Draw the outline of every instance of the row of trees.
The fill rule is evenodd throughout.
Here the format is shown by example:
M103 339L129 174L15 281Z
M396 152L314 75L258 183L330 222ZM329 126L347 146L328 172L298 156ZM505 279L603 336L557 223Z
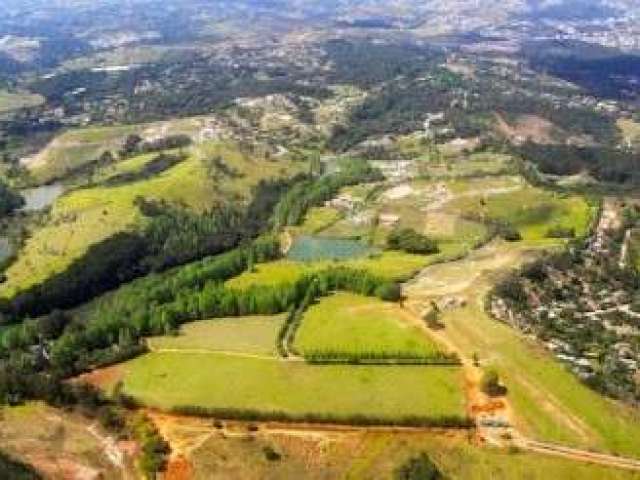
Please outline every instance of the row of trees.
M276 205L291 183L301 182L303 177L296 177L290 180L261 181L254 189L251 202L245 209L225 204L201 214L160 202L151 201L140 198L136 200L136 205L150 220L142 232L121 232L89 248L85 254L64 271L0 303L0 310L8 323L29 316L39 316L57 309L72 308L131 280L153 272L158 272L206 257L219 254L251 240L271 224L271 216Z
M370 165L367 161L359 159L347 159L340 163L338 172L318 179L311 179L300 182L288 191L276 208L274 215L274 227L278 229L284 226L293 225L300 225L310 207L319 205L335 197L343 187L363 183L379 181L383 179L381 172Z
M20 208L24 205L24 200L22 196L10 188L7 184L0 180L0 218L4 217L12 213L16 210Z

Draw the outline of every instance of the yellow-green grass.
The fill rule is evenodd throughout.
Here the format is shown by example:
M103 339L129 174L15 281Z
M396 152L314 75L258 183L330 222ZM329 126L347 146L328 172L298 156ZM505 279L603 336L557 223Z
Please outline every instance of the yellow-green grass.
M102 186L75 190L57 200L52 207L50 218L44 226L35 230L19 253L17 259L6 272L7 280L0 288L0 296L8 297L41 282L53 275L63 271L76 259L80 258L89 247L121 231L140 228L146 220L135 205L136 198L141 197L151 200L161 200L199 212L206 211L220 201L234 199L240 203L249 200L252 188L263 178L267 179L290 174L300 168L298 164L287 161L277 162L255 161L238 154L231 145L202 144L186 160L168 170L148 179L112 187ZM225 162L239 172L241 176L233 179L225 178L216 183L209 175L203 160L213 151L224 155ZM123 166L127 168L136 168L150 159L148 154L141 158L131 159Z
M443 321L449 330L449 335L462 345L466 352L477 352L480 357L498 369L509 391L508 397L521 427L526 434L542 440L565 443L596 449L602 449L615 453L640 457L640 415L632 410L607 399L584 385L562 365L536 344L525 339L509 327L487 317L484 311L474 304L464 309L444 313Z
M459 295L468 299L467 307L444 311L441 320L445 326L444 334L467 357L477 354L483 365L490 365L498 370L508 389L508 398L514 413L518 429L527 436L538 439L640 457L640 413L606 398L584 385L535 341L528 339L512 328L488 316L483 307L483 299L497 276L536 256L518 244L495 243L461 261L435 266L425 271L420 280L407 288L408 298L434 299L450 295Z
M64 178L70 171L96 159L106 151L111 151L115 154L120 150L127 136L134 133L146 138L154 138L176 134L187 134L197 141L199 133L206 123L206 117L190 117L185 118L145 124L81 128L68 130L51 141L43 150L33 157L25 161L28 170L37 183L45 183L57 178ZM205 151L216 143L210 142L197 146Z
M396 480L396 470L411 458L426 452L447 480L638 480L640 473L540 454L494 449L472 443L464 434L427 432L417 433L363 431L331 435L331 442L320 442L313 431L307 435L296 435L294 442L290 436L265 431L248 442L245 436L211 435L210 422L194 425L186 419L172 425L168 438L178 444L187 442L196 446L189 455L194 480L210 480L213 472L220 472L220 478L263 478L307 480L335 479L348 480L374 479L379 480ZM280 453L282 458L277 462L267 460L264 453L267 447ZM205 443L197 441L206 437Z
M431 357L441 351L440 347L425 335L423 331L403 321L403 312L397 304L384 302L374 298L369 298L347 293L338 293L329 297L321 299L304 314L302 323L296 334L294 345L296 349L304 355L322 353L369 354L402 354L402 356Z
M296 234L314 234L322 231L334 224L340 219L342 215L338 210L331 207L314 207L309 210L302 225L291 229Z
M149 347L152 351L167 350L181 350L186 351L195 350L246 353L260 355L276 355L276 341L279 329L284 321L285 315L276 316L258 316L204 320L184 325L177 336L169 336L155 337L148 340Z
M525 241L541 243L558 243L557 239L549 239L547 235L550 229L555 227L568 228L573 228L578 236L586 233L594 213L594 208L582 196L563 196L531 187L526 187L513 192L485 196L467 196L456 199L448 206L448 210L455 210L477 215L485 215L489 218L503 220L508 222L518 229Z
M524 452L502 450L474 444L461 436L450 435L446 437L430 434L406 436L401 435L368 434L358 445L358 450L354 453L350 451L352 461L347 470L340 478L355 480L361 478L393 479L395 470L410 458L425 452L448 480L513 480L518 479L537 480L616 480L640 478L640 473L607 467L546 455Z
M375 416L390 420L406 416L438 417L446 415L464 416L464 400L461 371L456 367L390 366L349 366L345 365L313 366L305 363L213 353L154 352L120 365L124 391L148 405L165 409L188 405L213 408L248 409L266 412L280 411L295 415L313 414L343 417L354 415Z
M327 261L304 263L284 259L272 262L256 265L254 271L248 271L228 281L226 286L239 289L245 289L255 285L275 285L285 283L293 283L306 274L311 274L331 267L342 266L355 269L366 270L373 274L389 280L403 280L411 277L420 270L441 257L436 255L429 257L392 251L387 251L377 256L340 262Z
M41 95L24 92L11 92L0 90L0 114L16 110L38 106L44 103L44 99Z

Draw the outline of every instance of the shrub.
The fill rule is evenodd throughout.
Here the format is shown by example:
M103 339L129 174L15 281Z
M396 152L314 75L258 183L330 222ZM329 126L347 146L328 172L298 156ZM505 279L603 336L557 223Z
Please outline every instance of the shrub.
M399 301L402 297L402 293L401 286L396 283L386 283L377 287L375 291L375 295L379 298L384 301L395 302Z
M498 373L494 369L490 369L485 372L482 379L481 384L481 388L483 392L492 397L499 396L506 394L506 388L500 383L500 379Z
M410 458L406 463L396 470L394 476L394 480L439 480L444 478L433 461L429 458L427 454L423 452L419 456Z
M571 238L575 238L576 235L575 228L572 228L557 226L551 228L547 231L546 236L548 238L557 238L562 239Z
M439 247L435 241L421 234L410 228L403 228L392 231L387 240L387 244L390 249L404 251L408 253L429 255L432 254L439 253Z

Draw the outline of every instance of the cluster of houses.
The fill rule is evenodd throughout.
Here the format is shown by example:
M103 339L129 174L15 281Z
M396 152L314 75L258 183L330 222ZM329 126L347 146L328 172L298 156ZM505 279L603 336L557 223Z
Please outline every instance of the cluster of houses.
M615 266L619 251L610 230L606 228L598 228L583 253L584 263L567 270L545 265L545 280L541 282L520 278L527 298L525 308L517 308L501 297L491 298L490 310L492 315L531 336L540 340L548 351L582 380L589 380L595 377L608 387L604 389L629 399L640 392L640 305L634 301L636 293L633 287L604 273L603 264L608 261ZM611 221L606 210L600 223L608 226Z

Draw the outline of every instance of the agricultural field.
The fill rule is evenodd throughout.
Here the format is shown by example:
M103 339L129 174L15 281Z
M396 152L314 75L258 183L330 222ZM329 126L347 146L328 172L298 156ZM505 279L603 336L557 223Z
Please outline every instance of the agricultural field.
M353 356L372 354L377 356L429 358L442 352L442 348L425 336L423 331L405 321L404 317L405 313L397 304L383 302L379 300L346 293L338 293L330 297L324 298L314 305L304 314L301 326L296 333L294 346L303 356L317 354L329 354Z
M286 361L276 358L259 358L250 354L244 356L219 353L167 352L150 353L113 368L118 373L105 375L112 381L122 379L124 391L148 405L166 409L183 406L197 406L214 409L249 409L265 413L282 412L295 416L322 415L346 419L355 415L383 418L389 421L408 416L431 418L446 416L465 417L461 371L456 367L390 366L309 365L300 361ZM108 390L114 385L107 383L104 387Z
M37 94L8 92L9 91L0 90L0 114L6 113L11 111L38 106L44 103L44 98Z
M189 351L197 350L202 351L243 353L270 356L276 355L276 338L285 318L285 314L276 316L257 316L234 318L204 320L184 325L177 336L167 336L150 338L147 343L152 351L174 350Z
M81 416L73 414L38 403L30 403L19 407L5 407L0 410L0 435L2 450L14 458L32 465L45 478L95 478L99 476L106 478L117 478L134 474L133 464L124 456L112 455L120 450L115 441L108 446L106 435L99 426L93 424Z

